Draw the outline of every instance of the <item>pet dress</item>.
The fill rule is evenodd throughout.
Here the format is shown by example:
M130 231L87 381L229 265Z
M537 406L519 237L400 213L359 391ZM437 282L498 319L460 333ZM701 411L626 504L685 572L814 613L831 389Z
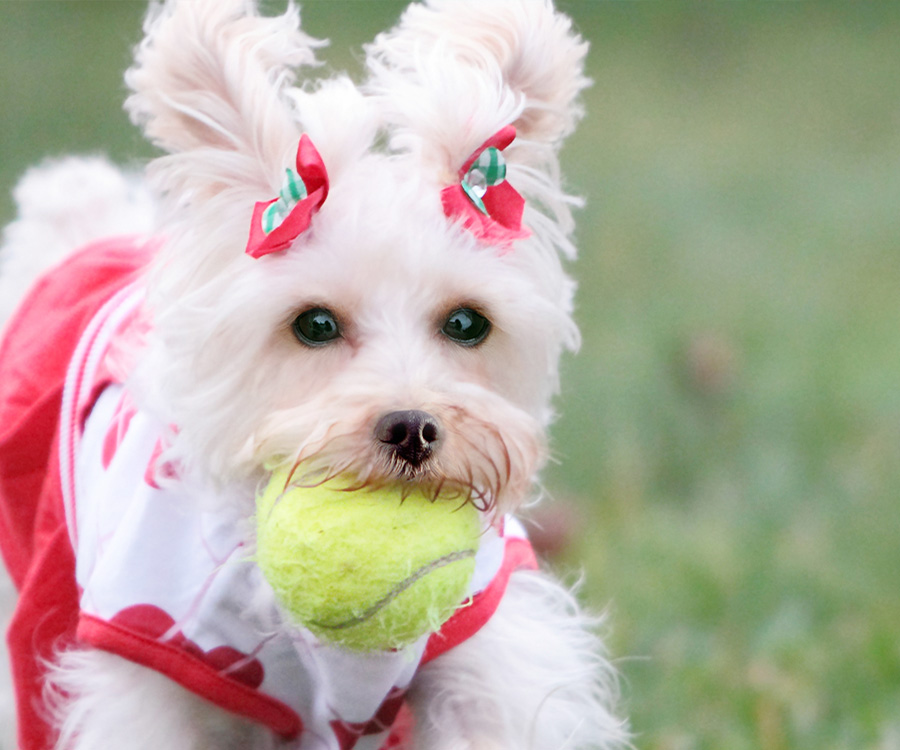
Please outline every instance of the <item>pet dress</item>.
M403 707L405 692L418 668L476 633L496 610L513 570L536 567L533 552L516 520L507 518L483 537L468 598L439 632L397 651L359 653L321 643L305 629L285 624L276 605L248 606L268 585L245 548L247 508L222 508L215 497L187 496L176 482L158 481L168 470L159 464L166 426L134 405L123 382L128 370L121 355L141 328L142 290L136 278L158 247L158 242L121 239L97 243L70 257L36 284L5 331L0 350L0 548L20 595L8 637L18 701L20 750L49 750L53 732L39 708L44 665L58 649L85 643L156 670L222 708L266 726L298 749L379 750L400 742L390 731Z

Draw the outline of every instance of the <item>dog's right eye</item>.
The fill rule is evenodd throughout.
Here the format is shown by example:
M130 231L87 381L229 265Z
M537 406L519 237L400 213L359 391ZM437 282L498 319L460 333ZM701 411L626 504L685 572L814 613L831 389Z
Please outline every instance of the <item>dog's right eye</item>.
M301 343L315 347L323 346L342 337L335 315L325 308L313 308L298 315L294 320L292 324L293 333Z
M487 336L491 328L490 321L475 310L468 308L460 308L453 311L444 322L441 332L451 340L463 346L474 346L482 342Z

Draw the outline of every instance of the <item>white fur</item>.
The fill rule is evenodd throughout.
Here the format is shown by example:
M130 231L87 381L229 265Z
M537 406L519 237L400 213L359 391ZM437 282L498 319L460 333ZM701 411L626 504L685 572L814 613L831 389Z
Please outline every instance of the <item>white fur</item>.
M423 669L410 699L417 719L418 747L440 750L459 748L503 747L507 750L596 747L602 738L604 747L618 746L626 740L625 725L610 712L610 703L617 693L615 675L603 658L603 648L593 633L600 623L583 614L573 596L553 580L538 573L516 573L496 615L477 636Z
M34 278L44 270L60 260L74 248L104 236L119 235L143 235L153 226L153 206L151 196L143 183L134 175L125 174L101 157L85 158L70 158L50 161L27 172L14 191L19 217L3 231L3 251L0 257L0 324L7 319Z
M45 692L47 707L57 714L60 731L58 747L70 750L120 750L144 748L165 748L171 750L268 750L277 746L268 733L237 716L213 708L205 701L158 673L99 650L67 651L60 655L53 677Z
M65 162L28 174L17 193L21 217L5 233L3 289L16 289L73 247L104 232L161 232L167 241L148 276L148 305L154 328L130 386L144 407L178 429L169 453L187 480L219 486L223 498L241 497L273 464L298 462L324 472L351 471L371 482L397 481L372 436L381 414L402 408L429 411L443 427L441 449L414 480L463 485L492 502L487 512L511 511L530 498L545 457L545 430L551 420L560 353L579 344L571 314L574 286L560 258L573 257L571 199L561 188L557 150L582 114L577 95L587 83L582 69L586 46L548 0L436 0L411 6L398 25L367 48L369 79L359 88L343 77L296 89L296 68L314 65L317 43L301 31L296 7L277 18L261 18L251 0L170 0L152 9L127 82L134 92L126 105L149 139L166 151L148 167L156 202L151 206L144 190L99 160ZM593 633L595 625L561 584L538 574L516 574L497 615L478 635L421 670L412 693L417 722L416 748L432 750L549 750L622 747L627 741L623 723L614 717L615 678ZM46 697L62 731L57 750L217 750L282 748L266 731L220 711L153 672L104 653L76 651L60 654ZM472 151L496 131L513 122L520 135L507 152L510 182L527 198L525 221L533 233L506 255L484 245L443 215L438 195ZM301 133L309 134L327 165L332 190L310 229L289 251L254 260L243 254L253 204L276 195ZM290 320L313 305L333 309L343 325L343 338L323 349L303 347L290 335ZM492 319L492 334L480 347L462 348L438 334L444 315L462 305L475 307ZM70 181L87 187L72 201Z

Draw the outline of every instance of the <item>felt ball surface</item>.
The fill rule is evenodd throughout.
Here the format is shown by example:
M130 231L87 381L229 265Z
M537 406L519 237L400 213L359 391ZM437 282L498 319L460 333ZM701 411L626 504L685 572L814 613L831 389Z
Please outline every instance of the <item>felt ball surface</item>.
M359 652L401 648L438 629L464 600L473 573L481 529L478 510L455 496L435 499L415 489L405 496L396 488L347 490L340 479L314 487L290 486L288 470L276 471L257 500L257 562L282 606L301 624L321 639Z

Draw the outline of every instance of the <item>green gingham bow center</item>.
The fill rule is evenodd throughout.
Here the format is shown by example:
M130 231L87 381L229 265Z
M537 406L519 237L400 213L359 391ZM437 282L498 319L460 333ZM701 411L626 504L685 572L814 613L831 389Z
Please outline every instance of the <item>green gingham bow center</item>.
M488 188L504 182L506 177L506 162L500 150L495 147L489 147L484 150L473 163L461 181L461 185L466 194L472 202L483 214L488 215L488 211L483 200Z
M308 192L305 184L299 174L293 168L287 168L285 179L277 200L269 205L263 213L261 220L263 231L267 234L277 227L281 225L296 204L307 197Z

